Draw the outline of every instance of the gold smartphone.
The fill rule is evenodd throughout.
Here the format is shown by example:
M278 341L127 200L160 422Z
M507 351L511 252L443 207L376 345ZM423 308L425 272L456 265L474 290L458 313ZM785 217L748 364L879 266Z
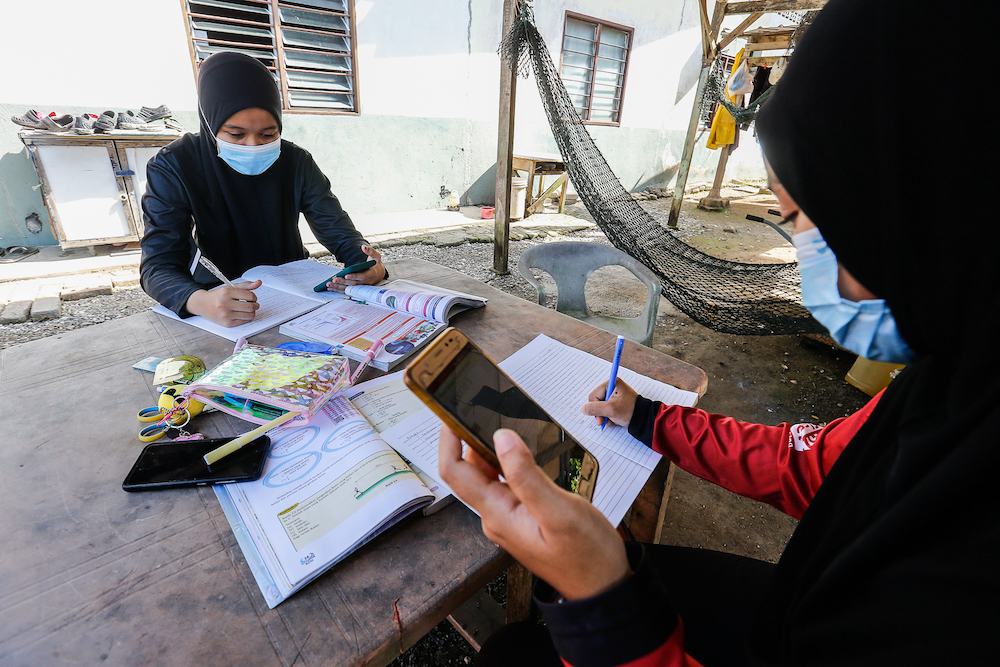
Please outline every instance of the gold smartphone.
M577 493L592 501L598 470L597 459L577 442L531 399L490 359L458 329L448 328L407 366L404 375L405 384L425 403L464 441L497 470L501 468L494 451L492 439L495 431L501 428L511 429L520 435L540 466L544 466L577 446L583 451Z

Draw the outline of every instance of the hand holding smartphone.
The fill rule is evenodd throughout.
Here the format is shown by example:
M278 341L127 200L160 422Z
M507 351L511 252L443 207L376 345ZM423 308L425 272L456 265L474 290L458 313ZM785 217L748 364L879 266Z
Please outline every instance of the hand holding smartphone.
M333 278L340 277L344 277L349 274L364 271L375 266L376 262L372 259L367 261L348 266L335 274L329 279L317 285L313 288L315 292L327 291L327 285Z
M457 329L448 328L427 348L409 364L404 374L404 382L425 403L457 434L497 471L502 469L493 449L493 435L498 429L505 428L515 431L524 440L539 466L543 466L574 447L580 447L584 452L577 492L591 501L598 471L597 460L567 433L472 342Z

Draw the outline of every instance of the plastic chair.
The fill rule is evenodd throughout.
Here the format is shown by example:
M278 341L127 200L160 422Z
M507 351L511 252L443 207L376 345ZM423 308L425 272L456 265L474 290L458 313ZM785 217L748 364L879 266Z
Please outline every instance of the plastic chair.
M540 269L550 274L556 283L558 292L556 310L616 334L620 334L633 341L649 346L654 332L661 287L656 275L639 261L616 248L595 243L579 242L558 242L534 246L521 254L518 266L519 273L536 289L539 304L544 306L546 299L544 287L530 272L531 268ZM584 289L588 278L596 269L609 265L620 265L632 272L648 289L648 296L642 312L637 318L625 318L588 314Z

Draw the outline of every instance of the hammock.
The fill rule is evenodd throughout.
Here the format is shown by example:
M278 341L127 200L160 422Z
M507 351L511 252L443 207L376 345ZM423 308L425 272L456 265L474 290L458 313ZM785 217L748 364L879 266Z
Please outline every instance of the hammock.
M580 118L539 33L533 24L530 8L525 5L498 49L514 73L527 77L529 70L533 71L548 121L578 195L600 228L614 246L634 257L652 270L660 280L665 298L698 323L722 333L764 335L826 332L801 304L800 281L796 263L768 264L739 263L712 257L684 243L643 209L623 187L606 162Z

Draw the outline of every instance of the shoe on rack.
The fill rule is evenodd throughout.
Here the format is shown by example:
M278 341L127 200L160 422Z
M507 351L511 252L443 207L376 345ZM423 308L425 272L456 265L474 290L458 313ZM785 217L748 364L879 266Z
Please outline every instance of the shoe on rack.
M42 124L41 117L35 109L31 109L21 116L11 116L11 121L18 125L32 129L44 129L44 125Z
M174 131L183 132L184 129L182 124L174 119L170 117L164 119L164 124L166 128Z
M118 129L126 129L148 131L156 131L157 127L149 124L130 110L118 114L117 125Z
M54 132L67 132L72 130L74 125L74 117L68 114L65 114L57 116L53 113L48 116L42 116L41 122L45 131Z
M95 120L87 114L86 114L75 117L72 129L76 134L85 135L94 134L94 128Z
M127 111L125 112L121 112L117 114L116 129L138 129L138 126L143 122L133 115L131 111Z
M143 106L140 111L136 115L146 123L170 117L173 113L171 111L165 104L155 108Z
M116 129L117 117L114 111L109 110L102 113L94 122L94 130L99 133L103 133Z

